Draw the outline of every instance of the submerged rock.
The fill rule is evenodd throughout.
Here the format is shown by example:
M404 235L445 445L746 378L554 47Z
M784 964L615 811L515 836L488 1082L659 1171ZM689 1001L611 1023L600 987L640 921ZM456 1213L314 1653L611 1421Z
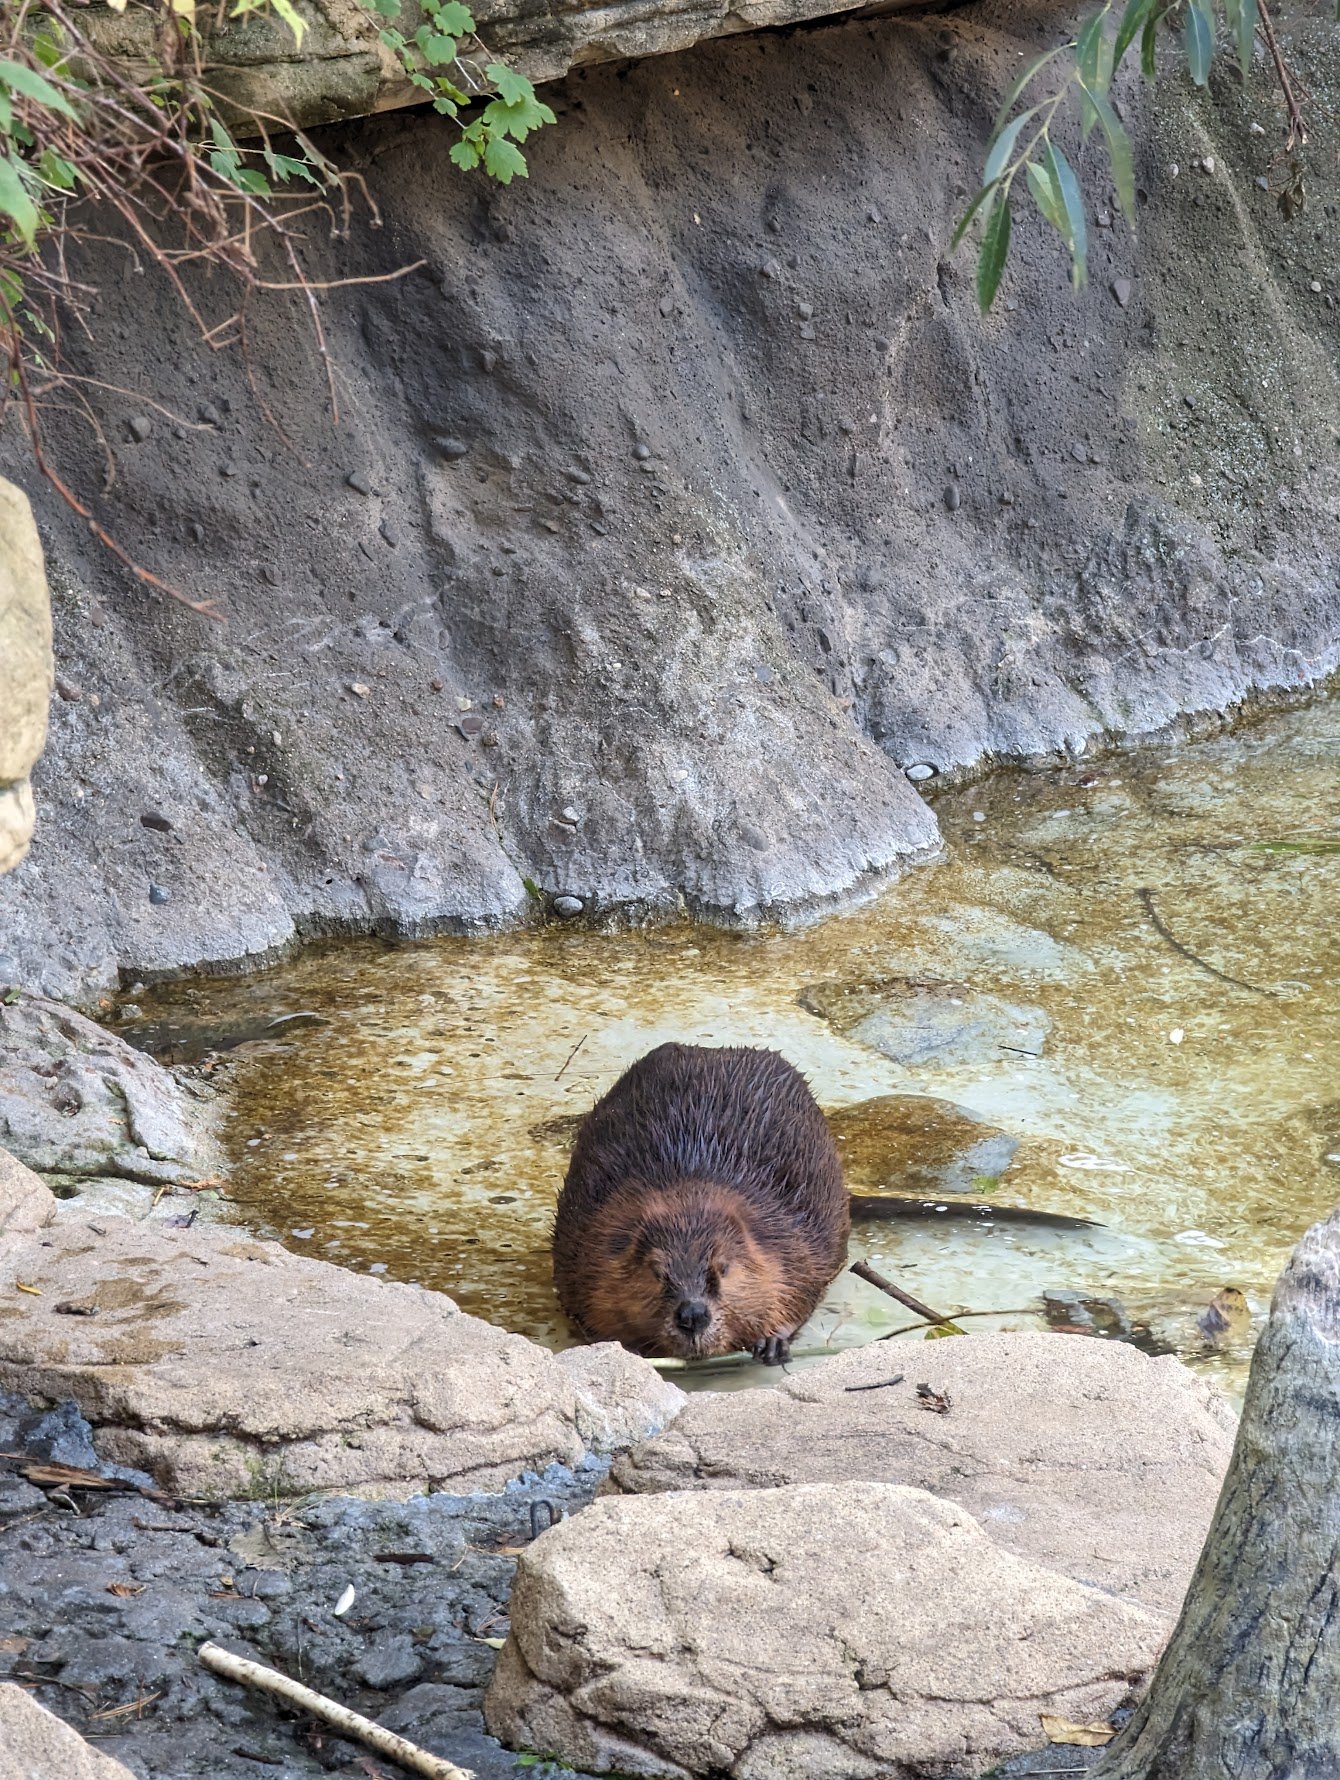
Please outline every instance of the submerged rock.
M1106 1718L1148 1676L1167 1632L1162 1618L1002 1550L965 1509L918 1490L887 1483L846 1482L651 1500L606 1500L543 1535L520 1559L511 1604L512 1630L485 1703L488 1728L512 1746L549 1751L582 1766L655 1776L728 1773L743 1780L902 1780L930 1773L982 1774L1009 1755L1037 1746L1039 1711L1081 1721Z
M913 1485L966 1508L1004 1549L1163 1615L1170 1629L1203 1542L1232 1446L1232 1412L1214 1387L1168 1356L1152 1359L1126 1345L1031 1332L971 1336L922 1344L875 1343L790 1377L777 1391L694 1395L669 1431L615 1460L609 1487L635 1493L882 1480ZM924 1383L951 1404L945 1415L928 1413L916 1387Z
M1052 1020L1041 1008L1009 1002L958 982L908 977L892 977L852 983L826 982L807 986L798 997L802 1007L824 1019L846 1038L868 1046L904 1066L999 1061L1002 1051L1041 1055Z
M874 1194L891 1190L916 1194L968 1193L996 1180L1009 1168L1019 1141L951 1102L929 1096L885 1094L826 1114L839 1148L849 1189L855 1194Z

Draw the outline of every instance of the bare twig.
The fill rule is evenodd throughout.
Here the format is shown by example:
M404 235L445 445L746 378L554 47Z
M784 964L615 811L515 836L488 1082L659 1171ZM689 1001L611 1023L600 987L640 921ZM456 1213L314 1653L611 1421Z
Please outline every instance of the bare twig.
M852 1264L849 1271L859 1278L884 1292L921 1317L936 1325L952 1320L935 1312L922 1302L903 1290L862 1260Z
M1291 74L1277 41L1271 16L1266 0L1258 0L1258 17L1261 31L1271 58L1284 99L1289 123L1289 130L1285 145L1286 152L1308 141L1308 131L1297 98Z
M228 1679L271 1694L324 1721L346 1738L359 1741L409 1771L428 1776L430 1780L475 1780L471 1772L440 1758L364 1717L275 1670L207 1642L198 1649L201 1662L213 1672Z
M1212 976L1229 985L1239 987L1257 994L1273 996L1275 991L1237 978L1222 971L1190 949L1172 933L1160 916L1154 903L1152 890L1148 887L1141 887L1136 893L1156 930L1166 943L1181 956Z

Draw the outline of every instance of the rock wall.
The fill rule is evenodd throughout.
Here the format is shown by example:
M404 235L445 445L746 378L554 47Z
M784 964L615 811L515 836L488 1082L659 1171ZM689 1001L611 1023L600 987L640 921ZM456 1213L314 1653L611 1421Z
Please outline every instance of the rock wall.
M11 870L25 857L36 818L29 774L45 742L52 683L52 624L39 537L27 499L18 488L0 478L0 875Z
M169 297L122 256L105 261L97 375L140 396L96 396L116 476L98 512L141 561L228 614L216 624L135 587L42 490L56 584L61 693L39 782L48 812L30 860L0 888L0 975L85 998L124 972L263 956L305 932L346 928L418 933L517 921L532 913L689 911L733 923L804 912L882 881L936 845L936 823L904 772L1050 753L1314 683L1338 661L1334 167L1317 155L1308 209L1290 228L1267 189L1277 115L1264 69L1246 94L1227 64L1204 95L1179 77L1119 94L1137 141L1141 231L1097 217L1089 290L1074 297L1056 243L1022 218L1002 300L986 322L975 314L970 260L947 245L1009 78L1065 21L989 4L939 19L881 18L736 39L630 66L578 71L547 91L560 121L531 142L531 178L503 192L456 173L447 130L419 112L343 127L325 146L364 178L385 222L317 251L318 270L376 277L421 260L412 275L321 296L341 417L333 427L304 304L287 296L249 317L249 360L202 352ZM1301 76L1319 94L1336 86L1334 27L1321 19L1284 24ZM51 416L52 438L86 489L109 470L98 443Z

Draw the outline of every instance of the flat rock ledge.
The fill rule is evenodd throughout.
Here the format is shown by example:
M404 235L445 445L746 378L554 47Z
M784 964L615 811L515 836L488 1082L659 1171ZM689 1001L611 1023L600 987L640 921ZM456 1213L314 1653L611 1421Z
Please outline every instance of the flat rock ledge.
M1040 1712L1083 1722L1105 1718L1146 1681L1167 1633L1163 1618L1002 1550L967 1511L914 1488L860 1482L604 1500L542 1536L520 1559L512 1599L512 1630L485 1703L489 1730L512 1746L554 1753L587 1769L679 1779L707 1774L741 1780L905 1780L932 1774L976 1775L1041 1742Z
M22 1688L11 1683L0 1683L0 1771L10 1780L135 1780L129 1768L93 1748L76 1732L35 1701Z
M1197 1561L1231 1454L1235 1417L1221 1393L1171 1357L1150 1358L1124 1343L1040 1333L1003 1333L907 1344L875 1343L797 1374L775 1391L695 1395L665 1433L615 1459L607 1487L630 1493L775 1487L797 1483L845 1484L870 1480L914 1486L966 1509L1003 1550L1164 1615L1170 1631ZM950 1401L947 1413L930 1412L916 1387L924 1384Z
M664 1424L683 1398L643 1361L590 1357L576 1381L552 1353L462 1312L443 1294L351 1273L220 1226L174 1231L116 1218L95 1221L65 1213L30 1235L0 1238L0 1388L52 1403L72 1399L93 1427L100 1458L148 1472L165 1490L212 1499L333 1491L402 1496L446 1487L457 1493L494 1488L554 1463L576 1465L590 1446L636 1440Z

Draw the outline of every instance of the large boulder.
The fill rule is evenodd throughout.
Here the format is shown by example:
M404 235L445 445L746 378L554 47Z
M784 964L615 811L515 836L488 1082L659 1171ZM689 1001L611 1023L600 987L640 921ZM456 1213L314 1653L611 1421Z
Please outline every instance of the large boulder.
M494 1488L553 1462L576 1463L583 1455L577 1396L566 1372L547 1350L468 1315L442 1294L341 1270L219 1226L173 1230L110 1218L96 1223L66 1214L45 1231L0 1253L0 1387L52 1402L71 1398L92 1425L100 1458L146 1470L170 1491L213 1498L323 1490L402 1495L446 1487L459 1491Z
M672 1777L729 1774L736 1780L897 1780L934 1773L981 1774L1007 1756L1038 1745L1040 1711L1083 1722L1108 1715L1148 1676L1168 1629L1162 1618L1003 1551L965 1510L914 1489L864 1482L598 1502L581 1516L546 1533L520 1558L511 1606L512 1628L485 1705L490 1730L512 1746L550 1751L583 1768Z
M0 1237L30 1233L50 1223L57 1209L57 1201L41 1178L21 1163L6 1150L0 1149Z
M557 1354L557 1362L573 1388L578 1430L589 1451L607 1454L628 1448L664 1429L688 1401L687 1394L647 1363L615 1342L578 1346Z
M922 1488L971 1512L1001 1548L1170 1617L1176 1614L1203 1543L1232 1447L1233 1413L1214 1387L1169 1357L1151 1359L1125 1344L1039 1333L1003 1333L901 1345L876 1342L799 1373L775 1391L695 1395L667 1432L615 1460L610 1483L625 1492L759 1488L809 1482L887 1481ZM918 1386L949 1400L942 1414Z
M8 1780L135 1780L128 1768L89 1745L77 1733L31 1698L20 1686L0 1682L0 1770Z
M32 1170L78 1179L109 1177L165 1185L210 1174L219 1164L203 1111L187 1099L171 1072L82 1015L37 995L23 994L9 1003L0 1001L0 1142Z
M26 496L16 486L0 477L0 874L11 870L26 854L35 821L29 774L46 740L48 707L53 683L52 622L41 544Z

